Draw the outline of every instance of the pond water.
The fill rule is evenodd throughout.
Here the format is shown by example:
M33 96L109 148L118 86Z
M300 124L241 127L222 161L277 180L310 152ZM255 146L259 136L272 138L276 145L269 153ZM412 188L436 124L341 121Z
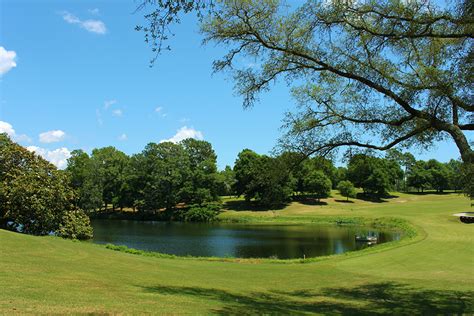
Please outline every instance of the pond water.
M285 225L267 225L224 223L193 223L171 222L153 222L122 220L93 220L94 235L93 242L101 244L111 243L117 245L125 245L132 248L177 255L253 258L266 258L270 257L284 259L321 256L341 253L349 251L362 249L370 245L355 241L355 236L371 234L378 236L378 243L382 243L400 239L401 234L397 232L375 230L363 227L333 226L311 224Z

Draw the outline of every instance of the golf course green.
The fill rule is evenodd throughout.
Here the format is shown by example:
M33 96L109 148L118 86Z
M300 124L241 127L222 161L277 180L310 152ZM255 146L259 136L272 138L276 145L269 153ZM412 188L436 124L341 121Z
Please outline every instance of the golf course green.
M332 197L324 200L325 205L313 205L294 202L281 210L261 211L249 211L231 208L220 215L222 220L249 222L276 222L280 223L326 221L333 219L351 219L386 222L400 220L409 224L410 229L416 235L365 250L307 260L233 259L177 257L173 258L125 253L87 242L77 242L54 237L37 237L0 230L0 314L22 313L59 313L135 314L150 313L173 314L361 314L365 315L392 314L474 314L474 225L464 224L451 214L471 210L470 201L460 194L412 194L394 193L395 197L377 202L357 200L347 203L333 191Z

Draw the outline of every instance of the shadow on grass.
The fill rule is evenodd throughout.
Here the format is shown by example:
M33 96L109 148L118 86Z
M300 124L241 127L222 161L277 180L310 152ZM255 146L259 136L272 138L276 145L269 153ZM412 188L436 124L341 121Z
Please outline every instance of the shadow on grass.
M285 314L318 313L327 314L350 314L373 315L391 314L404 315L415 314L420 315L457 314L466 314L474 312L472 304L474 297L474 292L470 291L463 292L457 291L417 289L403 284L390 282L368 284L352 288L326 288L318 292L308 289L289 292L278 291L268 292L254 292L246 294L238 294L223 290L199 287L186 287L164 286L143 287L144 291L161 295L169 295L190 296L198 300L211 300L224 305L220 308L210 311L215 313L224 315Z
M333 201L340 203L347 203L351 204L349 203L354 203L354 201L350 200L346 200L336 199Z
M390 199L398 198L400 196L393 195L379 196L375 195L371 195L364 193L357 193L356 198L360 200L378 203L386 203Z
M443 195L458 194L462 194L462 191L456 191L458 192L450 191L446 191L440 192L428 190L423 192L411 191L404 192L404 193L412 195L423 195L421 196L428 195Z
M297 202L298 202L305 205L317 205L321 206L328 205L328 203L323 201L319 201L316 199L309 198L305 199L297 200Z
M249 201L241 200L230 200L232 201L228 201L224 202L223 207L225 209L235 211L257 211L255 212L262 211L275 210L279 210L283 209L288 206L288 203L278 204L279 205L265 206L259 205L259 204L253 201L247 202Z

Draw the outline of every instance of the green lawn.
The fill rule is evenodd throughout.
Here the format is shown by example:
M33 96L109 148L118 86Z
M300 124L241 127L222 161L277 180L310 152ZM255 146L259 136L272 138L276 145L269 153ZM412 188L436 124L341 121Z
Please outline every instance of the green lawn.
M473 313L474 287L474 225L461 224L451 213L471 210L469 200L457 194L435 195L410 195L397 193L398 197L379 203L358 200L353 203L336 202L340 197L325 200L328 204L323 206L294 203L281 210L255 212L230 210L221 215L224 219L244 219L248 221L274 220L283 221L310 221L319 217L335 216L372 218L381 217L396 217L405 219L417 227L419 234L416 238L362 252L330 257L316 262L283 264L253 261L229 262L182 259L164 259L117 252L90 243L70 241L52 237L33 237L0 230L0 314L21 313L156 313L179 314L183 313L252 314L358 313L367 315L384 313L421 314Z

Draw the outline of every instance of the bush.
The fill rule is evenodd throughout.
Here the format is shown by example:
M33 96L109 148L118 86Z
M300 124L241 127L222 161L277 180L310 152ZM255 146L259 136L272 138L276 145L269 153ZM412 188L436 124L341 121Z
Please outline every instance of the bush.
M344 180L346 181L340 181L337 187L337 188L340 192L341 195L347 198L348 201L349 197L355 197L356 195L356 191L352 182L348 181Z
M216 221L221 208L221 206L217 203L209 203L202 205L191 205L189 209L184 213L184 221L189 222L207 222Z
M89 217L81 210L75 210L66 212L63 216L62 220L56 234L61 237L66 238L83 240L85 239L89 239L93 237L93 231L91 226Z

